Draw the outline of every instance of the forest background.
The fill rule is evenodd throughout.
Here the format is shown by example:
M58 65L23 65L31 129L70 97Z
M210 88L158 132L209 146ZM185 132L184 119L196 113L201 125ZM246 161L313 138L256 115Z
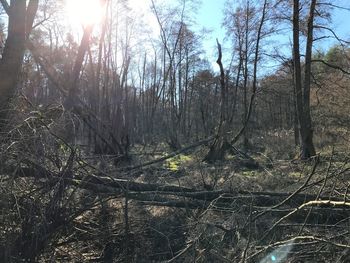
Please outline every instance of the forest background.
M1 222L0 257L9 262L45 262L51 259L62 262L100 261L105 262L256 262L288 257L291 262L345 262L350 259L349 216L349 168L350 82L349 36L346 27L350 10L348 1L264 0L225 1L222 10L219 2L187 0L175 1L102 1L0 0L0 125L1 137L0 172Z

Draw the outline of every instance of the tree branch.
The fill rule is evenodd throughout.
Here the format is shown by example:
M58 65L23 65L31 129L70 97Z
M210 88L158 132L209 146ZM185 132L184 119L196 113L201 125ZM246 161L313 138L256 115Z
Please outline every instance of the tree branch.
M320 2L316 4L319 5L323 5L339 9L343 10L350 11L350 8L344 7L334 4L326 2Z
M343 43L350 44L350 42L342 39L339 37L338 36L334 30L325 26L318 25L314 25L314 28L323 29L331 32L334 37L341 43Z
M8 16L9 14L10 16L10 7L7 1L5 0L0 0L0 2L2 5L4 9Z
M322 63L327 66L334 69L338 70L347 75L350 75L350 72L343 69L343 68L336 65L331 64L323 60L319 59L314 59L312 60L311 61L311 62L315 62Z
M33 25L33 21L34 23L35 16L37 12L39 4L39 0L31 0L28 5L26 13L26 38L27 40L31 32Z

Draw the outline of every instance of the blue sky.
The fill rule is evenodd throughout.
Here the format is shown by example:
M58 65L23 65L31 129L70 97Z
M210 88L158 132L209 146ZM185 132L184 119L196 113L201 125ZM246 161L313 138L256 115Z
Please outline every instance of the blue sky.
M215 69L216 51L216 38L227 47L229 46L229 40L224 41L225 35L225 31L222 27L223 13L224 7L227 0L202 0L202 4L198 11L196 21L198 25L197 28L205 27L212 30L205 38L203 42L203 47L206 53L206 56L212 63ZM333 12L332 23L331 28L338 34L340 38L348 40L350 39L350 11L346 10L336 9ZM336 39L329 39L315 43L315 47L319 49L327 50L328 47L337 43ZM332 3L343 7L350 8L350 0L333 0ZM284 43L288 43L289 39L288 35L276 36L281 45Z
M348 10L334 9L334 14L332 18L332 29L336 32L339 37L345 40L350 40L350 11ZM336 2L340 2L341 5L347 8L350 8L350 1L348 0L343 0L341 1L334 1ZM337 41L333 39L333 40L329 41L328 40L329 44L333 44Z
M224 3L228 0L202 0L202 4L198 12L197 17L197 21L198 27L204 27L213 31L205 37L203 44L203 47L206 52L208 57L212 56L216 56L216 37L221 42L219 43L224 43L225 31L221 26L223 18Z

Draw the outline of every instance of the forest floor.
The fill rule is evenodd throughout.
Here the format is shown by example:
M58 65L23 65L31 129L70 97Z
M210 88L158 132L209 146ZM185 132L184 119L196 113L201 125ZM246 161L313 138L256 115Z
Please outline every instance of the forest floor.
M272 258L278 258L284 262L347 262L350 258L349 210L347 200L350 178L347 148L343 145L338 147L324 147L317 158L306 161L294 160L290 158L296 152L294 147L288 152L285 144L277 144L273 149L260 152L255 149L248 150L249 159L236 155L227 155L226 160L211 164L202 162L208 147L200 147L189 153L185 153L137 170L117 177L142 184L169 185L191 189L197 193L220 193L215 197L198 204L199 199L179 194L173 196L169 193L153 193L146 199L130 195L128 205L128 219L125 218L125 203L120 199L111 198L108 215L119 215L119 219L113 216L109 219L110 229L118 230L118 240L111 246L120 248L120 241L125 239L125 224L127 220L128 245L132 256L129 260L136 262L256 262L275 262ZM131 153L133 162L126 165L130 167L166 156L170 151L164 144L156 147L134 147ZM115 167L104 159L107 174L115 174ZM114 250L113 255L120 255L119 262L124 262L126 252ZM142 256L147 250L147 257Z
M62 145L51 154L48 150L46 166L38 152L20 149L20 159L14 150L24 144L11 144L3 149L11 149L13 155L6 154L6 164L10 167L16 164L16 169L11 171L17 177L2 177L1 190L2 222L0 226L2 244L17 244L16 249L26 251L26 247L37 249L36 262L46 262L50 259L56 262L350 262L350 204L349 200L350 174L349 150L346 144L318 145L319 155L307 161L301 161L295 158L298 149L293 146L293 139L285 134L271 133L250 142L253 146L248 151L227 154L224 161L210 163L202 162L209 148L204 145L164 160L172 151L165 143L154 146L135 146L130 150L131 161L115 165L115 157L104 155L95 155ZM51 229L56 222L59 227ZM46 242L40 243L41 237Z

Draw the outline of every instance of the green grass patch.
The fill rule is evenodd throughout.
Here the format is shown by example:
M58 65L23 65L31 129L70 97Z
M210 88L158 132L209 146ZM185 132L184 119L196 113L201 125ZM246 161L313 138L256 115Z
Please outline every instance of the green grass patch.
M256 174L256 171L243 171L242 174L244 176L251 177L256 176L257 172Z
M291 172L287 174L289 175L288 176L292 178L296 178L299 179L303 176L302 175L300 172Z
M192 159L193 158L187 155L179 154L181 155L178 155L165 161L165 164L164 164L166 168L172 171L178 171L181 166L186 163L190 162Z

